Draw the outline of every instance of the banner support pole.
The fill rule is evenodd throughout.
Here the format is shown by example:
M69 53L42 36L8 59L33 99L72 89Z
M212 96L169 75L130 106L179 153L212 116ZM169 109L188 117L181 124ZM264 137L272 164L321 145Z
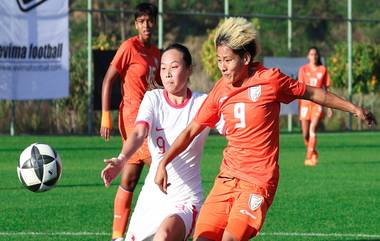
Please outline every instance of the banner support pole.
M92 134L93 126L93 94L92 73L92 0L88 0L87 3L87 33L87 71L88 101L88 134L90 135Z
M16 112L16 102L15 100L11 100L11 112L10 129L10 136L14 136L15 134L15 128Z

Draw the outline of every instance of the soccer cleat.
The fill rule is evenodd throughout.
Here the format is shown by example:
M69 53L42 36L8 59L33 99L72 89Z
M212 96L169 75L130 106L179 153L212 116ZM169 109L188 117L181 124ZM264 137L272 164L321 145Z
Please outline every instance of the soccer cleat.
M311 161L315 163L316 166L318 163L318 152L316 151L314 151L311 158Z
M124 238L120 237L119 238L115 238L111 240L113 241L124 241Z
M304 164L306 166L317 166L315 165L319 164L311 159L305 159Z

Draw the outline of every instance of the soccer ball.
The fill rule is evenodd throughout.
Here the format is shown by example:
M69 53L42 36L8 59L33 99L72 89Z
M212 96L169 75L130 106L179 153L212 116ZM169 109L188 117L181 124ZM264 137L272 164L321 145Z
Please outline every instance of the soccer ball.
M33 192L41 192L46 191L54 187L61 176L62 166L60 158L56 151L53 148L46 144L34 143L24 149L20 156L17 168L17 172L20 182L28 189Z

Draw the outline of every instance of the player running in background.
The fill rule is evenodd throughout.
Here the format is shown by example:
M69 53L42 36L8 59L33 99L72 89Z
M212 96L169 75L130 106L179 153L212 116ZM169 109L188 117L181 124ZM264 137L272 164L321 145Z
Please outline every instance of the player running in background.
M323 117L324 114L322 106L316 103L306 100L301 99L299 102L299 117L301 122L302 132L304 138L304 142L307 150L306 153L306 157L304 163L305 166L314 166L318 164L318 153L316 149L317 139L316 130L319 122ZM298 76L298 80L303 82L307 85L319 88L322 88L327 91L330 85L330 78L327 71L326 67L322 66L321 57L319 51L316 47L310 47L307 56L309 63L304 65L299 69ZM332 116L332 112L331 108L327 108L327 115L329 118Z
M297 98L309 99L322 105L350 112L371 124L375 122L374 116L369 112L322 89L308 86L303 81L297 81L283 74L277 69L268 69L253 60L257 53L256 33L251 23L243 18L228 18L217 30L215 36L215 44L217 55L218 67L222 74L222 78L216 83L192 122L177 138L166 153L157 170L155 181L163 192L169 191L168 183L167 166L174 158L182 153L199 133L208 127L213 127L222 115L224 119L224 130L228 143L225 149L220 171L213 187L201 209L196 225L194 236L194 240L248 240L258 234L263 224L267 212L274 198L279 178L278 156L279 152L279 124L280 102L288 103Z
M102 90L102 114L100 134L105 140L109 140L112 127L112 122L110 108L110 96L112 85L118 74L122 77L122 99L119 109L119 130L124 143L128 138L134 127L139 106L146 91L160 81L159 76L159 65L160 53L157 47L151 43L152 37L152 33L156 25L157 9L154 5L147 3L142 3L136 6L135 19L135 25L138 35L130 38L121 44L108 69L103 81ZM128 163L124 168L120 184L114 202L114 213L112 238L116 240L123 237L125 232L126 226L128 220L133 193L143 167L144 163L150 164L150 156L146 141L135 154L129 158Z
M140 194L130 222L125 240L132 241L145 240L154 236L154 240L185 240L193 228L197 211L200 207L203 197L200 176L200 161L205 140L209 131L207 127L194 140L186 151L176 157L171 164L167 167L170 186L167 191L167 195L161 192L154 182L155 174L160 161L174 140L191 121L205 99L207 95L193 92L187 87L192 70L192 61L190 53L185 46L178 44L173 44L164 50L162 56L160 73L164 88L148 91L145 95L140 107L136 121L134 130L123 145L122 150L118 158L113 158L105 161L107 165L103 170L101 175L106 186L110 185L111 181L117 176L127 161L142 144L148 136L148 144L152 159L151 165Z

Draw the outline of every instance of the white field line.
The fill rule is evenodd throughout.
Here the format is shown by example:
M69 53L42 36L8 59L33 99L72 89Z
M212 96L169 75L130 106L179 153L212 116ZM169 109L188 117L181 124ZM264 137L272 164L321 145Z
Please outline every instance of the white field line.
M0 236L110 236L111 234L112 233L98 232L0 232Z
M360 233L356 234L344 233L310 233L288 232L275 232L267 233L263 232L265 233L260 233L260 235L267 236L282 236L305 237L331 237L354 238L369 238L380 239L380 234L364 234ZM102 232L0 232L0 236L110 236L110 233Z
M352 238L376 238L376 239L380 238L380 234L365 234L357 233L359 234L341 233L308 233L290 232L274 232L270 233L260 233L260 235L267 236L285 236L304 237L333 237Z

